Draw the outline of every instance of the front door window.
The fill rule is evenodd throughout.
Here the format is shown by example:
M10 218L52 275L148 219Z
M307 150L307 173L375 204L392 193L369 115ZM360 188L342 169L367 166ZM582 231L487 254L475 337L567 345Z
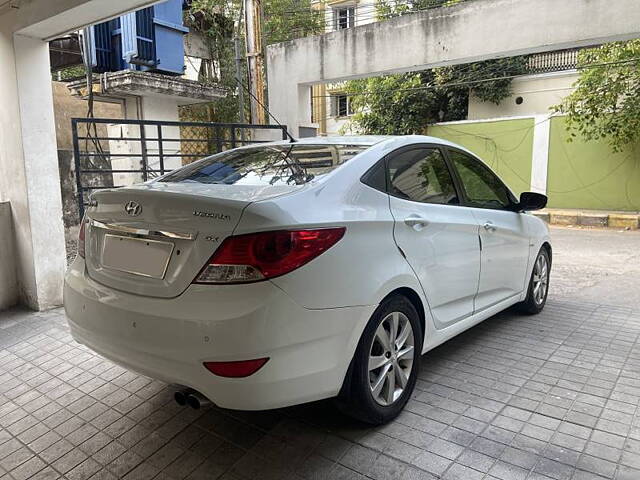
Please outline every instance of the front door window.
M459 175L466 198L467 202L470 206L480 208L505 209L509 207L511 203L508 191L498 177L479 161L470 156L456 150L450 150L449 153L450 158Z

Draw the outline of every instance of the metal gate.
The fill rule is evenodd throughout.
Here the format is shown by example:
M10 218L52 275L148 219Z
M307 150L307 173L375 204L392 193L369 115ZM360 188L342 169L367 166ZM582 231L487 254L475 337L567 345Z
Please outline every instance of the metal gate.
M239 146L288 138L285 126L197 122L179 122L144 120L129 120L94 118L72 118L72 131L77 195L80 218L82 218L89 194L95 190L118 187L149 180L195 160Z

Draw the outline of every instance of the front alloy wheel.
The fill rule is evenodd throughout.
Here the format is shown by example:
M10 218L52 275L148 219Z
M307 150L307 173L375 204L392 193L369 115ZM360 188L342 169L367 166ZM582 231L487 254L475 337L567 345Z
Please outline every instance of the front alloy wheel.
M539 254L535 263L533 273L533 297L537 305L542 305L546 298L548 287L548 271L549 273L547 255Z
M521 312L529 314L536 314L542 311L546 303L549 286L551 263L549 252L544 246L539 251L534 264L527 292L527 296L525 300L517 305L518 308Z
M338 399L338 407L347 414L367 423L379 425L390 421L399 414L408 400L415 386L419 369L422 346L422 331L419 316L413 304L405 296L395 295L384 300L372 315L362 334Z

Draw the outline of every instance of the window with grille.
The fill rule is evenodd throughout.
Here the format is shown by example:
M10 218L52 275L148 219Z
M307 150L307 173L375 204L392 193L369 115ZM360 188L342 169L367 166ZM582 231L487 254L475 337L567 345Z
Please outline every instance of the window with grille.
M332 101L332 116L337 117L344 117L352 115L353 113L349 96L345 94L333 94L331 99Z
M333 9L334 26L334 30L344 29L353 27L355 24L355 6L341 6Z

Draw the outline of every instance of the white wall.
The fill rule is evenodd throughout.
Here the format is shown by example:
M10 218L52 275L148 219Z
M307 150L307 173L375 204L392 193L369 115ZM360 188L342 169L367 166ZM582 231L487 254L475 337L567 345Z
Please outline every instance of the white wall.
M42 309L61 304L62 297L62 279L65 267L65 251L60 184L58 169L48 46L45 42L13 33L13 17L9 14L0 16L0 101L3 106L0 111L0 188L3 192L3 197L12 203L17 282L21 300L34 309Z
M3 245L0 249L0 310L7 308L15 304L18 298L18 291L16 281L16 266L13 251L13 230L10 204L7 202L0 202L0 245Z
M550 113L550 107L559 104L564 98L574 90L572 86L577 80L579 76L576 71L554 73L526 76L515 78L512 82L512 94L497 105L490 102L483 102L473 95L470 96L468 118L470 120L531 115L542 115ZM517 104L515 100L522 97L522 104Z
M58 168L48 45L45 39L115 16L122 12L153 3L149 0L70 0L61 1L40 0L16 1L18 8L12 8L14 2L2 2L0 10L0 191L3 199L10 201L13 227L13 251L7 250L15 262L15 274L12 282L21 302L35 309L45 309L61 304L63 276L66 264L60 183Z

